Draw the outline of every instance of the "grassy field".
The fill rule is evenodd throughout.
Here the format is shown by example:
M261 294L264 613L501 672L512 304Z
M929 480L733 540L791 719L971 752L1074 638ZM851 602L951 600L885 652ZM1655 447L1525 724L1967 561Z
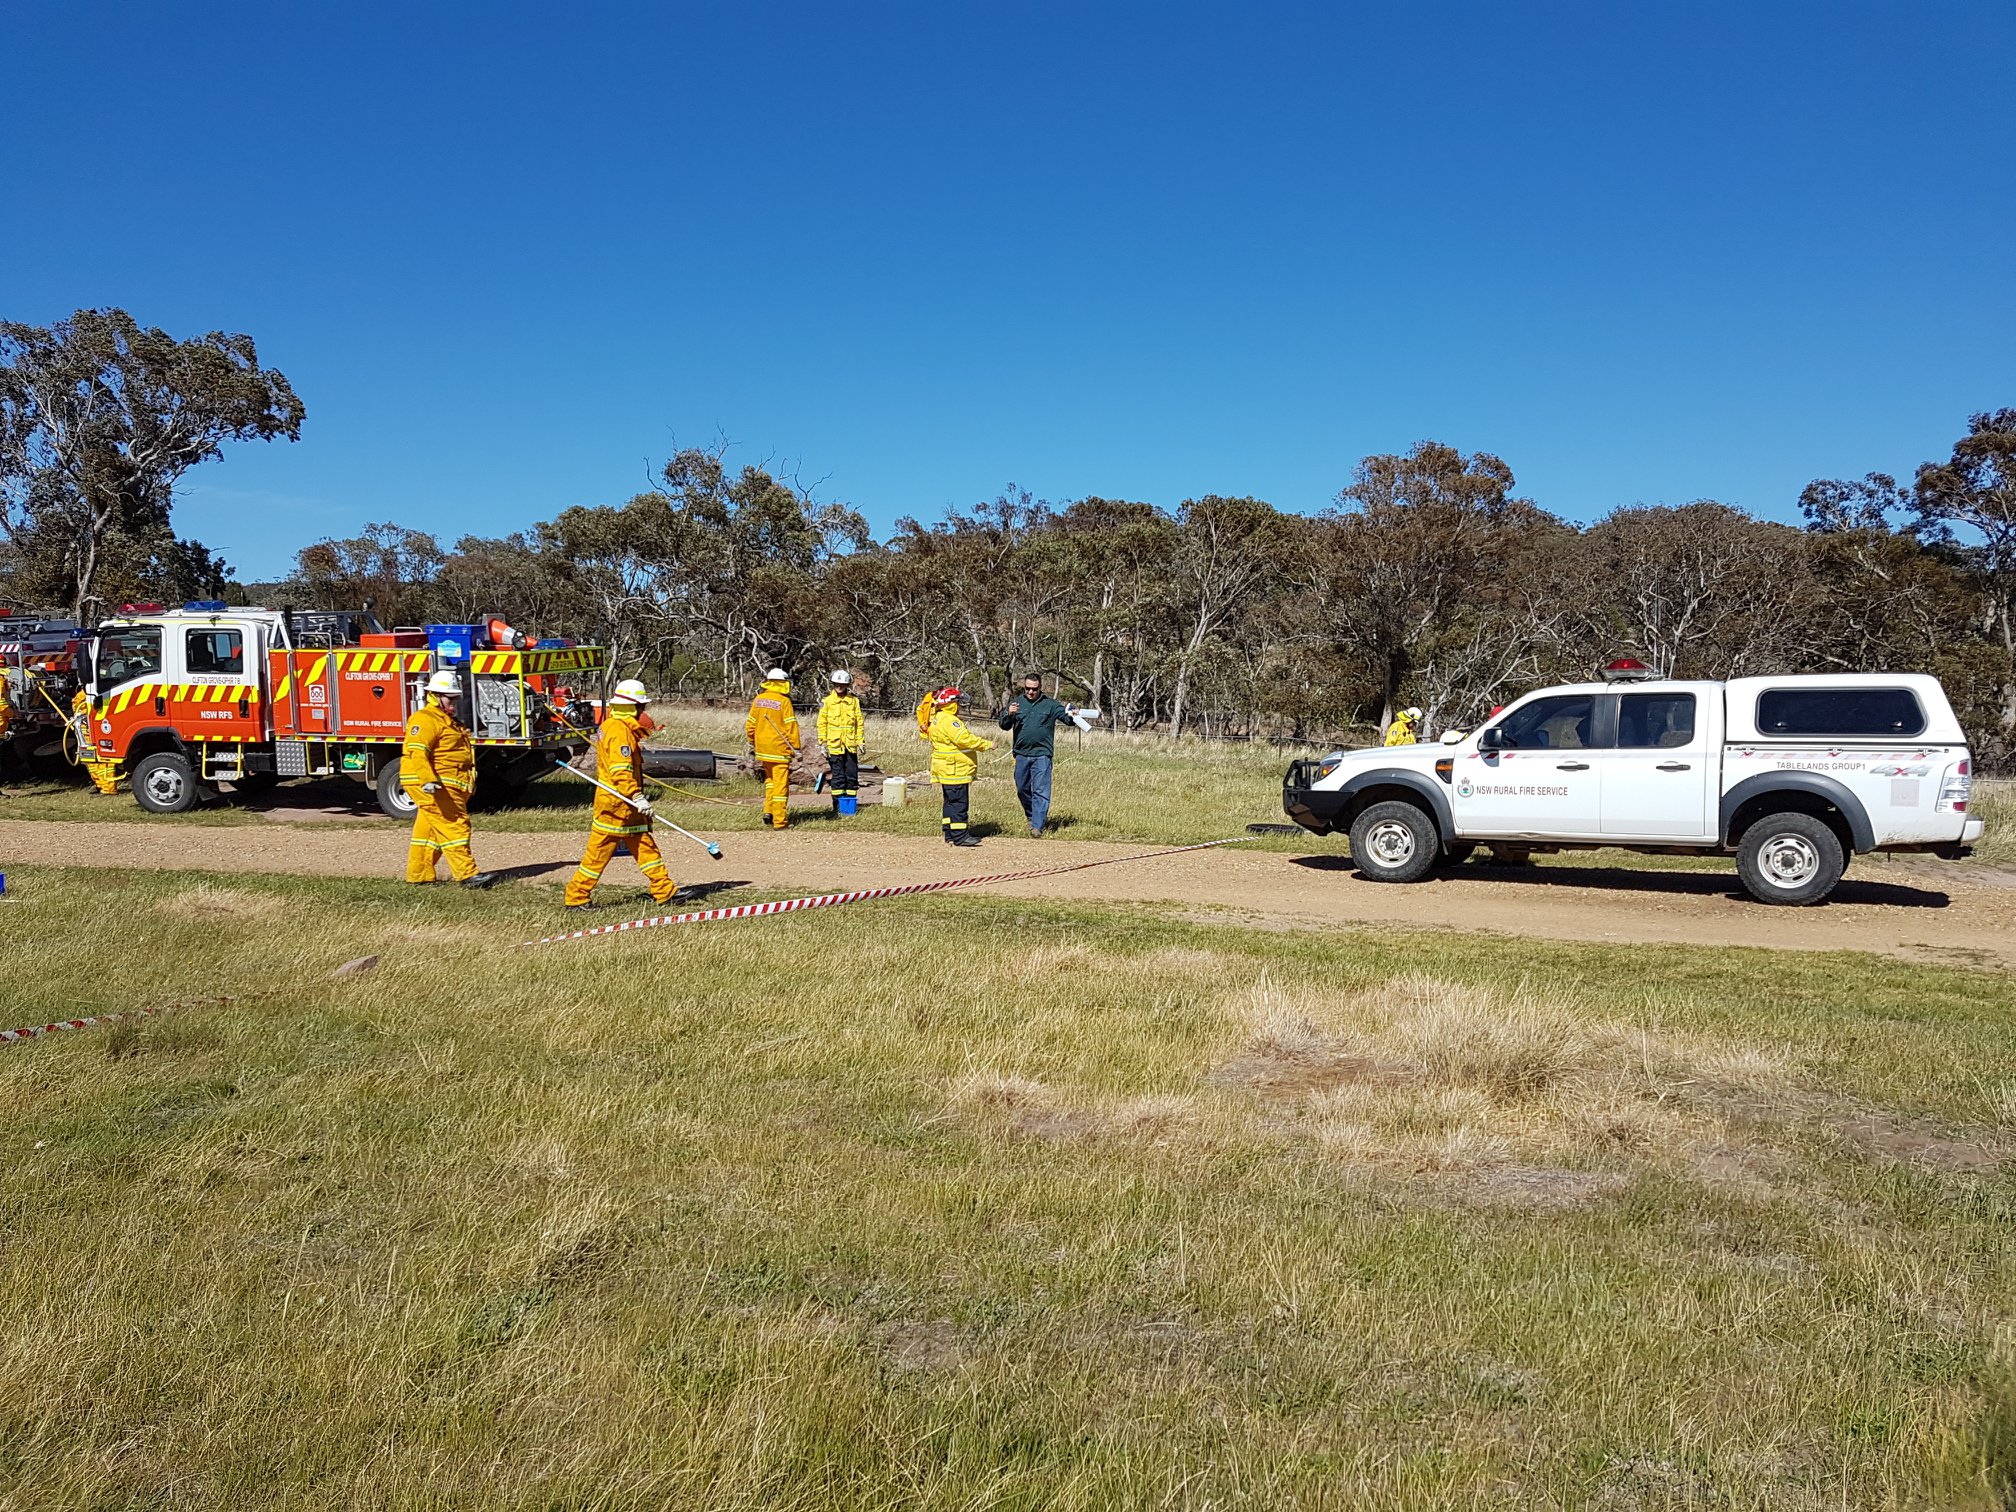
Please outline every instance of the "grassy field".
M947 898L520 950L550 914L527 893L410 895L395 885L10 869L9 938L36 941L35 976L5 974L5 1024L228 992L244 997L0 1052L0 1268L12 1314L0 1341L0 1506L87 1507L881 1508L1438 1507L1992 1508L2016 1498L2016 1062L2006 977L1847 956L1565 945L1458 934L1266 933L1182 923L1156 913ZM375 971L330 981L337 963L371 952Z

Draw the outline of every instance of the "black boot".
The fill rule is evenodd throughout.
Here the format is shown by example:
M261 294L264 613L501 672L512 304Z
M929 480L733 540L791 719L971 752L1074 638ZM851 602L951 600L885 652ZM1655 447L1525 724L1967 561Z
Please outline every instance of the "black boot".
M463 889L480 890L485 890L493 886L497 879L494 874L480 872L464 880L459 884Z

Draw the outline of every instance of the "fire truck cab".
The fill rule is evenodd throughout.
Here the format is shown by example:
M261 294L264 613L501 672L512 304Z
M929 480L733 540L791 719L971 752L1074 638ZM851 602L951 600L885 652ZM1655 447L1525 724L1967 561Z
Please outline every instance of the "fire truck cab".
M563 678L599 678L605 659L601 648L516 646L485 649L478 627L442 627L462 634L364 630L363 616L345 611L290 611L206 603L109 619L89 639L84 670L93 758L119 763L141 807L163 815L186 810L223 782L245 791L290 778L346 775L372 786L385 813L409 818L413 811L398 783L405 719L422 701L421 688L433 670L454 670L463 681L460 716L470 726L478 752L478 794L517 791L542 770L582 749L592 720L567 706Z

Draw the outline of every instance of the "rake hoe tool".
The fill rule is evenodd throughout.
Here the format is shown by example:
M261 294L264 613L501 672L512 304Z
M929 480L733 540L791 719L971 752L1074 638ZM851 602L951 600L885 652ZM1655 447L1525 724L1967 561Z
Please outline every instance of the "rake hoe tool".
M660 824L703 847L711 857L717 861L723 859L719 845L705 840L671 821L657 814L655 810L647 814L653 823ZM627 803L632 802L627 796L599 780L580 771L563 760L556 760L555 764L558 768L587 782Z

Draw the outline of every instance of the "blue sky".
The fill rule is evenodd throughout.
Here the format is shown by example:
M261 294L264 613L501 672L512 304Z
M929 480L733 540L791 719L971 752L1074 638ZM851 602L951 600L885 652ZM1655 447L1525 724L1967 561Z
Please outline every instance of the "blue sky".
M62 3L0 9L8 103L0 315L39 323L109 303L177 333L248 331L308 405L300 444L240 447L191 475L178 522L256 579L282 570L298 545L385 518L453 536L506 533L572 504L622 500L675 445L729 439L736 460L773 460L886 525L992 496L1012 481L1057 501L1094 493L1172 504L1202 492L1251 493L1305 511L1327 503L1360 456L1431 437L1504 456L1530 497L1576 520L1622 504L1714 497L1789 519L1804 482L1943 457L1971 411L2016 402L2016 115L2006 86L2016 7L1998 4L1599 4L536 6Z

